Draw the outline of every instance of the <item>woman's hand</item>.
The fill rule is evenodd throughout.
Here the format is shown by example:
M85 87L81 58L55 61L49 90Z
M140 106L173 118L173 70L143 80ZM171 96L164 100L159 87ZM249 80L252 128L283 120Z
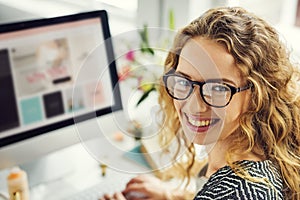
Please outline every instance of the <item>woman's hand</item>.
M147 199L148 200L184 200L188 197L184 196L191 192L182 190L174 189L170 183L161 181L161 180L153 176L149 175L140 175L136 177L131 179L127 184L125 189L121 192L116 193L112 195L104 195L102 199L100 200L143 200Z
M132 199L136 199L137 196L139 200L140 199L146 198L149 199L167 199L166 195L172 188L165 183L159 179L153 176L147 175L139 175L128 182L125 189L122 193L131 200Z
M171 190L172 188L165 183L159 179L153 176L147 175L141 175L131 179L127 184L125 189L121 192L118 192L112 195L105 194L101 199L102 200L141 200L145 199L150 200L162 200L171 199L167 197L167 195Z
M125 196L122 194L122 193L118 192L112 195L105 194L101 199L98 200L126 200Z

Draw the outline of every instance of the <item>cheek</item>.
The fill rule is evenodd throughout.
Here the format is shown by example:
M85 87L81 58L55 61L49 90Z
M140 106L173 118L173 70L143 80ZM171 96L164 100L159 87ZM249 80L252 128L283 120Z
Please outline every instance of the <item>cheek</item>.
M226 118L225 116L226 121L236 121L239 117L241 113L242 112L241 107L240 105L236 105L232 104L232 106L228 106L228 108L226 110L226 116L225 114Z
M240 113L236 112L237 113L229 112L231 113L227 113L224 121L224 126L225 124L224 128L226 131L227 132L231 133L232 132L237 128L238 128L239 122ZM227 128L228 130L226 130Z
M246 93L246 95L242 95L237 98L233 99L231 103L226 107L225 124L234 129L238 127L239 123L239 119L242 114L249 109L248 108L249 97Z

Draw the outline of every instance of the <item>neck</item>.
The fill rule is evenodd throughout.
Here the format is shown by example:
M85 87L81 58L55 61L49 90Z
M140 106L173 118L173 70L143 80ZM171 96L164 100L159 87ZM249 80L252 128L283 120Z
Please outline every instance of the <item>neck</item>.
M209 177L216 172L216 171L225 166L229 164L227 163L226 158L226 154L228 150L229 144L224 141L218 141L218 142L214 144L206 145L206 150L208 154L208 168L206 173L206 177ZM232 162L244 160L260 161L263 160L263 159L251 152L243 153L246 152L241 150L241 151L231 156L231 160Z
M227 163L225 157L227 148L225 149L223 145L219 144L221 143L219 141L218 143L206 145L206 150L208 154L208 168L206 173L206 177L209 177L219 169L227 165Z

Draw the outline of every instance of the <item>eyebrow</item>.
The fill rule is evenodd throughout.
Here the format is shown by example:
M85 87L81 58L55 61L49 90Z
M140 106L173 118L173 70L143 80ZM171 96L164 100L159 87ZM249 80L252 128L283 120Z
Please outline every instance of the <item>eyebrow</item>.
M214 81L227 82L233 84L235 86L237 86L235 82L229 79L223 78L219 78L221 79L207 79L210 81ZM193 78L190 76L184 73L179 71L175 71L176 74L179 74L184 76L192 80Z

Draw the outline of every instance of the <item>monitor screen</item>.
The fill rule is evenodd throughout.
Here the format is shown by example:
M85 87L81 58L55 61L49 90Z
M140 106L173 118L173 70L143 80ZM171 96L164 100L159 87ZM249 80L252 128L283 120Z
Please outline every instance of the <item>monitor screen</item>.
M119 89L116 81L118 81L106 11L92 11L90 12L52 18L34 20L0 25L0 111L0 148L12 144L26 140L33 137L105 114L122 109Z

